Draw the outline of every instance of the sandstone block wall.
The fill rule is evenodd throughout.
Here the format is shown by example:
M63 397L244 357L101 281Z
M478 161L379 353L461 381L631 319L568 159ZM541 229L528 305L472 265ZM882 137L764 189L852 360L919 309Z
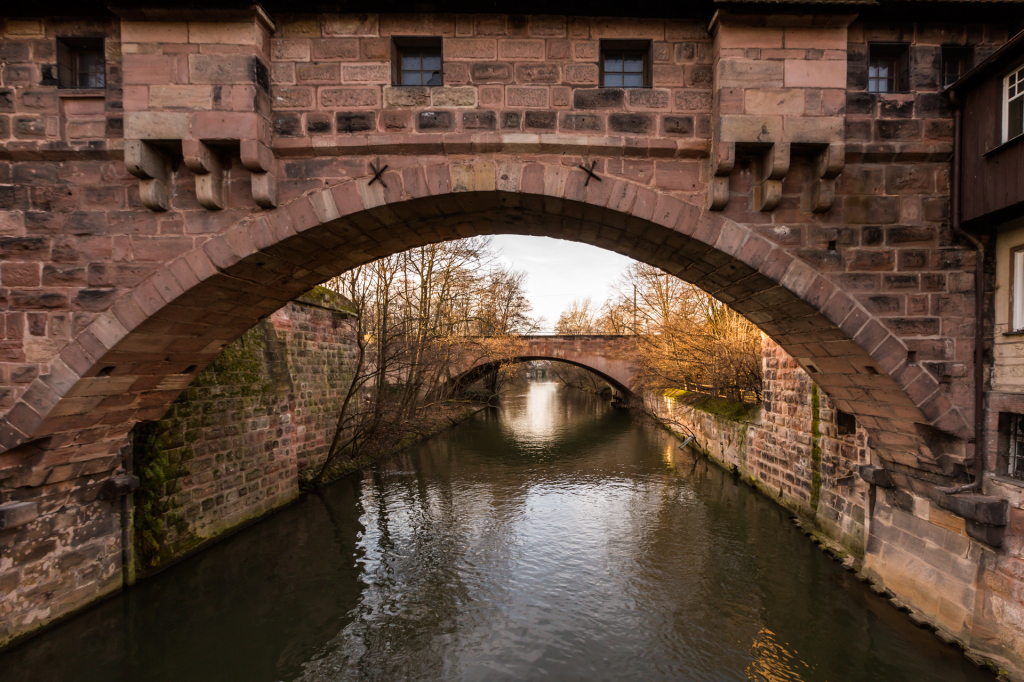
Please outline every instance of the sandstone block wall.
M696 20L567 17L561 16L352 15L344 17L303 18L281 17L280 30L271 42L275 136L275 148L330 146L336 133L385 133L414 135L418 133L559 132L574 135L638 135L673 138L706 137L710 132L712 43L704 25ZM601 39L653 40L651 89L597 89ZM443 87L393 87L391 36L430 36L443 38Z
M350 381L354 354L354 324L349 313L323 295L319 306L300 301L288 304L224 350L214 363L201 372L161 420L141 425L134 430L135 469L144 484L136 496L135 536L139 569L151 570L200 544L248 522L297 498L300 477L322 463L333 437L338 408Z
M0 453L0 501L37 502L39 519L0 536L4 557L15 557L19 601L0 601L0 624L20 634L117 587L118 510L95 493L121 464L120 450L134 422L159 420L182 389L228 344L289 299L340 270L430 240L497 231L523 231L577 239L631 255L713 290L784 346L830 396L818 409L857 412L859 423L878 435L872 448L907 473L900 485L920 493L937 482L950 483L936 458L970 461L973 255L947 227L951 116L943 110L937 81L943 44L970 44L980 57L1007 39L1004 10L978 7L978 23L964 26L865 19L831 26L832 16L795 14L753 27L723 11L718 22L587 17L316 15L264 17L255 8L222 23L194 9L150 23L145 12L121 18L4 18L0 48L0 447L16 449ZM843 445L831 456L825 435L820 467L807 465L807 442L787 455L777 441L767 444L759 473L797 500L814 500L842 526L864 505L855 488L849 508L829 492L846 490ZM441 35L448 71L442 88L397 90L389 83L389 38L400 35ZM652 39L654 86L642 92L598 88L593 72L601 39ZM57 38L102 34L107 56L106 88L82 94L59 89L52 78ZM912 95L866 93L866 46L874 41L910 43ZM774 134L772 156L741 148L728 173L713 136L727 122L738 145L760 116ZM798 433L808 407L794 405L769 434ZM161 154L168 166L124 164L124 148ZM729 203L720 211L701 211L710 186L728 189ZM89 561L61 558L76 547L89 548ZM583 163L604 179L584 184ZM956 434L935 450L935 434ZM385 164L382 184L366 183ZM47 580L64 575L57 593Z
M761 406L725 416L735 410L714 410L710 412L694 408L685 400L666 399L653 401L658 413L680 421L693 430L702 449L754 481L769 495L815 519L829 534L856 554L862 554L864 546L867 486L858 475L858 465L871 462L866 431L859 426L853 434L838 434L837 412L831 400L815 387L810 376L774 342L765 338L763 361L763 402Z
M998 667L1015 671L1024 649L1024 640L1016 624L1024 620L1024 607L1020 598L1024 561L1024 488L993 480L986 483L986 492L1010 499L1009 524L1002 547L997 549L969 536L965 519L939 507L929 490L908 485L897 468L889 473L903 485L891 488L871 487L858 476L858 465L874 463L869 435L859 426L854 435L839 435L835 408L826 395L816 391L811 377L775 344L766 339L764 357L764 402L740 411L724 406L694 409L687 400L648 396L648 402L661 416L680 421L696 434L700 448L727 466L734 467L767 494L783 504L814 518L826 533L859 557L864 574L921 622L930 623L945 640L958 642Z

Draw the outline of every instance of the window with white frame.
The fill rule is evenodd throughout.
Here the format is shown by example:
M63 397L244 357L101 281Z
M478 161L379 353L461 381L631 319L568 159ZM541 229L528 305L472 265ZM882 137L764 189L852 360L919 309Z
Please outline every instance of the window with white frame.
M1024 66L1007 75L1004 81L1003 114L1003 142L1006 142L1024 133Z
M1011 287L1010 291L1011 311L1011 332L1024 331L1024 246L1019 246L1011 250Z
M1001 448L1006 458L1006 474L1012 478L1024 479L1024 415L1002 413L999 415Z

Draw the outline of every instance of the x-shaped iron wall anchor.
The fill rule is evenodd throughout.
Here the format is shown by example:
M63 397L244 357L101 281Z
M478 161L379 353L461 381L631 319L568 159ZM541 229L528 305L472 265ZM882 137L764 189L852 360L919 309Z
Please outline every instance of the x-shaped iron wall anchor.
M584 184L585 188L588 185L591 179L596 179L598 182L603 180L593 171L596 166L596 161L593 161L589 168L582 164L578 165L578 167L586 172L588 176Z
M368 184L368 186L373 184L375 182L379 181L384 188L388 187L382 178L382 174L388 167L385 163L379 170L371 161L370 166L373 171L374 171L374 175Z

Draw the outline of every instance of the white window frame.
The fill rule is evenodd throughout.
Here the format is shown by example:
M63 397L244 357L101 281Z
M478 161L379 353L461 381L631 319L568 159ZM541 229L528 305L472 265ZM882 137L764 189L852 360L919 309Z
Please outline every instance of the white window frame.
M1010 332L1024 331L1024 245L1011 249L1010 256L1011 279L1010 284L1010 300L1011 304L1010 317Z
M1010 101L1024 97L1024 66L1021 66L1004 77L1002 99L1002 142L1005 143L1024 133L1018 133L1011 138L1009 134L1009 105ZM1011 87L1014 91L1014 95L1011 98ZM1011 77L1015 82L1011 85Z

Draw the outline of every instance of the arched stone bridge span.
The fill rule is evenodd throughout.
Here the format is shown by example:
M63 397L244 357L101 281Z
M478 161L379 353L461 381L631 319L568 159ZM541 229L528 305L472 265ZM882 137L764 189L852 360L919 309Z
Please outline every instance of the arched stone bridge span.
M42 18L2 23L5 72L17 75L0 98L0 499L30 506L0 548L16 547L14 594L0 609L0 645L120 587L118 503L96 497L124 463L123 450L134 424L162 418L172 401L227 344L311 287L351 268L417 246L468 236L504 233L554 237L608 248L689 281L749 318L801 365L841 411L852 413L872 437L862 458L900 470L900 486L923 493L951 480L944 462L965 462L973 423L973 250L957 242L948 225L951 116L931 71L913 81L936 85L893 108L866 94L868 28L849 28L856 15L796 9L770 19L719 11L708 17L660 19L361 15L288 18L280 26L256 5L212 17L196 9L128 10L75 24L107 41L108 87L81 100L53 84L55 41L73 24ZM391 86L391 36L429 35L442 40L445 85L436 88ZM597 87L601 40L650 41L652 87L630 90ZM921 57L913 68L939 62Z
M586 369L610 384L621 395L631 395L635 373L631 358L632 337L627 335L527 335L520 337L525 346L519 354L508 361L523 362L546 360L565 363ZM501 361L485 361L463 369L451 380L454 386L467 387L496 370Z

